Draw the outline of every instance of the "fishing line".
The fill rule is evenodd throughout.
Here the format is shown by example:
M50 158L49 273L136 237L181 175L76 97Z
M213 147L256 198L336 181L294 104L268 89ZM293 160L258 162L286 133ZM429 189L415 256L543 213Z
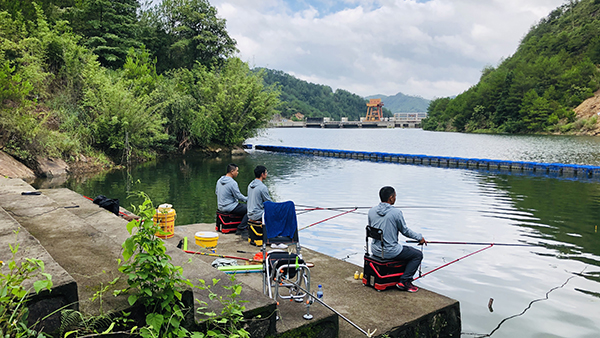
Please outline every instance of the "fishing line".
M345 261L351 257L351 256L359 254L358 252L354 252L356 253L352 253L343 258L339 259L342 261Z
M337 311L333 308L318 298L302 287L298 285L294 286L305 292L308 297L311 298L327 308L336 314L341 318L353 326L353 327L357 329L366 336L368 337L372 337L376 330L376 329L372 332L368 332L364 330ZM283 276L283 281L291 284L295 284L294 283L288 279L284 277Z
M477 338L481 338L488 337L492 336L505 322L509 320L523 315L531 308L534 303L541 301L548 300L549 298L549 294L554 291L562 288L567 285L570 280L581 275L586 270L588 266L586 265L580 273L570 277L566 279L566 280L562 285L554 287L547 292L546 293L544 298L534 299L536 300L531 301L528 305L521 313L517 314L507 317L500 321L496 328L493 329L489 334L485 334L477 336ZM462 333L460 334L475 335L479 334L473 333Z
M490 245L484 248L478 250L456 259L450 262L436 268L425 273L414 279L413 280L413 281L426 276L427 275L443 268L454 263L473 255L488 249L494 246L494 244L490 244Z
M353 209L353 210L346 211L328 218L322 220L311 224L302 228L301 228L297 231L300 231L308 228L326 221L332 219L355 211L357 209Z
M531 244L515 243L503 243L481 242L463 242L441 241L427 241L427 244L441 244L462 245L481 245L510 246L514 246L531 247L536 246ZM408 240L407 243L418 243L418 241L412 240Z

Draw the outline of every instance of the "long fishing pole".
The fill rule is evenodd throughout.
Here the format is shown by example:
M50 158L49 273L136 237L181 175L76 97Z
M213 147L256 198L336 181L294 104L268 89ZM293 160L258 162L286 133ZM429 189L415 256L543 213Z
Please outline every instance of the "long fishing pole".
M326 221L332 219L349 213L357 210L357 208L352 209L354 210L350 210L328 218L322 220L311 224L302 228L301 228L297 231L300 231L308 228Z
M494 245L493 243L488 246L459 258L456 259L439 267L425 273L414 279L413 280L413 281L426 276L427 275L445 267L449 265L459 261L473 255L485 250L486 250L494 246L495 244Z
M333 308L318 298L311 294L307 290L297 285L294 286L306 293L309 297L318 302L336 314L344 320L360 331L362 333L368 337L372 337L376 330L371 333L364 330L337 311ZM283 281L291 284L295 284L294 283L288 279L284 277Z
M325 210L332 210L353 209L370 209L374 206L364 206L342 207L322 207L302 205L295 205L302 208L295 210L298 211L302 211ZM442 206L406 206L394 206L395 208L406 209L414 208L437 209L456 209L460 207Z
M191 254L196 254L210 256L224 258L236 259L248 261L254 261L256 260L242 257L233 256L223 255L212 253L206 253L197 251L183 250L185 252Z
M519 246L526 247L535 246L530 244L516 243L503 243L481 242L469 242L447 241L427 241L427 244L443 244L464 245L486 245L507 246ZM412 240L408 240L407 243L419 243L418 241Z

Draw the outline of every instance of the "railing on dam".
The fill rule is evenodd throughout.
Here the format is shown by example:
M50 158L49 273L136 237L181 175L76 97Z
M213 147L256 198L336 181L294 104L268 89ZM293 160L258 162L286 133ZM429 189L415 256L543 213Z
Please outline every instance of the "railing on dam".
M554 163L548 163L516 161L452 157L435 156L412 154L403 154L376 152L310 148L276 146L262 145L256 145L254 149L277 152L308 154L318 156L345 158L391 162L426 165L445 167L464 168L507 171L514 172L527 172L539 174L547 174L555 176L561 175L566 177L579 178L600 178L600 166ZM246 148L252 148L252 145L245 145Z

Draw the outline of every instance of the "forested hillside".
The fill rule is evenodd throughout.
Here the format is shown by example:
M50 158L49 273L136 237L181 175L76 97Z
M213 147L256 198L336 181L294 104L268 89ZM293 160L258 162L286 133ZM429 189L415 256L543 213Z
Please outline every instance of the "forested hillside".
M366 99L377 98L381 98L386 108L390 110L392 113L415 112L426 112L429 105L430 101L421 97L415 96L409 96L400 92L395 95L391 96L379 95L371 95L366 97Z
M522 40L514 55L502 61L497 68L489 67L483 70L479 83L455 98L440 98L431 102L428 110L429 118L423 121L423 128L431 130L448 130L464 132L496 132L519 133L554 132L564 133L575 132L588 128L593 128L597 122L595 117L577 120L573 109L600 88L600 73L598 69L600 62L600 0L583 0L569 2L554 10L531 29Z
M327 86L310 83L296 78L282 71L267 69L260 69L264 74L264 80L266 85L278 85L281 92L280 100L282 101L279 109L283 117L288 118L297 113L300 113L308 117L330 117L338 121L343 117L347 117L352 121L357 121L362 117L366 116L366 99L342 89L338 89L334 92L331 87ZM393 116L389 110L384 109L384 116Z
M225 29L225 21L217 17L216 9L206 0L164 0L152 8L141 8L142 0L38 0L37 4L30 0L0 0L0 149L29 164L38 156L52 156L74 161L82 155L119 161L131 158L148 158L159 152L184 151L191 148L228 147L239 145L270 119L278 104L278 91L263 85L262 72L252 72L247 64L234 57L237 45Z

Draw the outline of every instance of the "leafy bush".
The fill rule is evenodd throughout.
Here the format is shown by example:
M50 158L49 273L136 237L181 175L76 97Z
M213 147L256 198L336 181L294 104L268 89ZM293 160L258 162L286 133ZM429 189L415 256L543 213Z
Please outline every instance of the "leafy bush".
M22 260L19 265L16 256L20 245L16 243L9 245L12 255L11 260L5 263L0 262L0 298L0 337L46 337L45 334L36 332L33 328L27 325L28 311L26 304L27 298L31 290L24 287L23 283L29 280L35 280L33 287L34 291L38 293L45 289L50 290L53 285L51 275L44 272L45 267L44 262L38 259L26 258ZM18 235L18 231L15 231L15 235ZM8 271L4 270L6 265Z

